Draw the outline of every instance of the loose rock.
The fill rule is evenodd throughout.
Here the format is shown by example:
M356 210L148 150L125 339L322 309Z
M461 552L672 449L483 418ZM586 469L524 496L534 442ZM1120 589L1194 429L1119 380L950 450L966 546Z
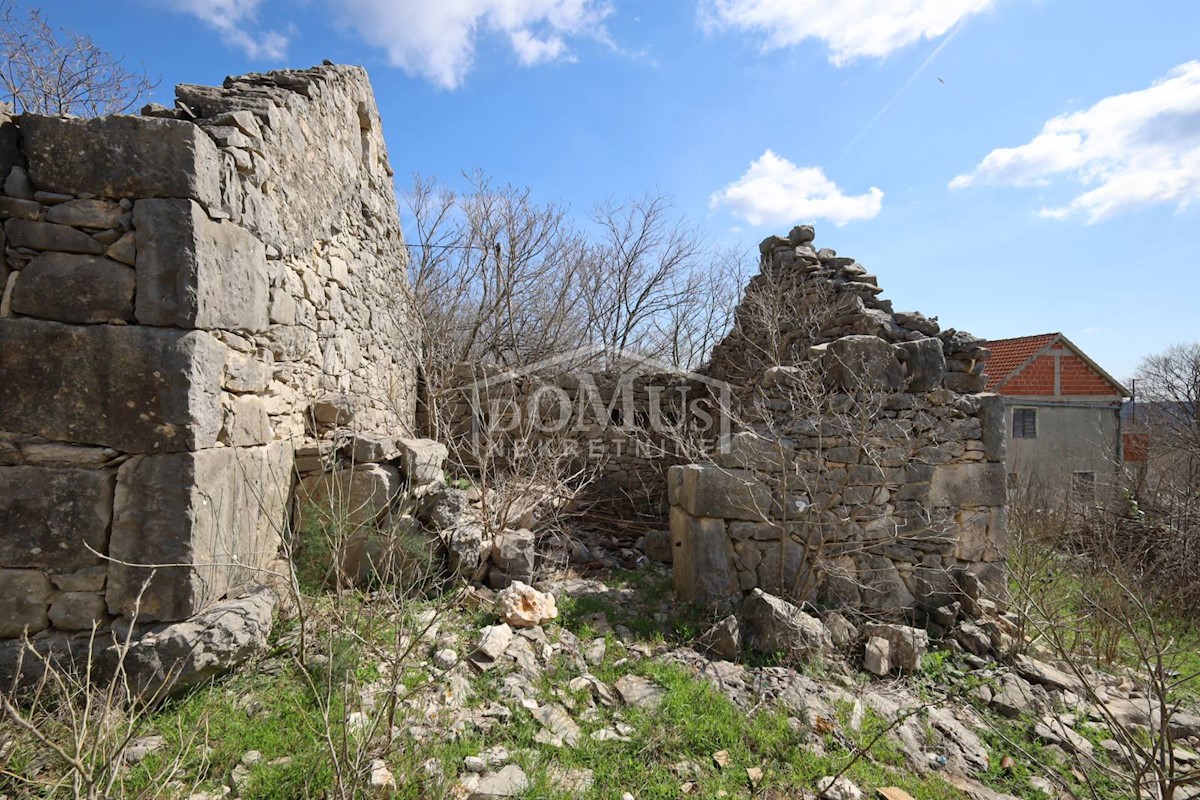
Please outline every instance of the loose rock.
M766 654L785 652L807 660L818 658L829 651L832 646L828 633L820 621L802 611L791 603L755 588L743 604L741 619L747 632L747 643L756 651Z
M538 626L557 618L558 612L553 595L541 592L520 581L514 581L509 587L498 593L496 600L497 610L504 622L516 627L529 627Z

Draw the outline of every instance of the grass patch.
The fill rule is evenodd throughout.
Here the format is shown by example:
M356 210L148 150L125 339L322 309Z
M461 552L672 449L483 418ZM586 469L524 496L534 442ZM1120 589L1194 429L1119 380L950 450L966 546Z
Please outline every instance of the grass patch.
M612 626L624 626L639 640L656 643L682 643L694 640L710 621L702 609L694 605L675 602L673 598L673 576L669 571L652 568L637 570L615 570L604 579L611 593L560 597L558 601L560 623L581 637L594 638L598 633L586 618L601 612Z

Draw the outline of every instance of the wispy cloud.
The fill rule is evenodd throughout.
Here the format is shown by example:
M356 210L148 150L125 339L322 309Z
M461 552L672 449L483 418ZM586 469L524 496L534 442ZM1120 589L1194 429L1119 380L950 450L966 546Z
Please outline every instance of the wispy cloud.
M825 174L821 167L800 167L768 150L753 162L742 176L711 196L710 203L713 208L723 208L753 226L768 224L787 224L825 218L840 226L850 221L873 218L880 212L884 193L874 186L862 195L847 195Z
M473 66L477 41L485 34L497 35L508 42L520 64L526 66L573 59L568 40L585 37L608 43L604 22L613 9L605 0L410 0L331 0L330 5L339 14L341 21L353 28L368 44L385 49L390 63L411 75L423 78L444 89L457 89Z
M1064 178L1085 189L1063 206L1041 208L1040 216L1059 219L1080 215L1093 223L1135 206L1172 203L1181 208L1200 198L1200 60L1182 64L1146 89L1104 98L1084 111L1061 115L1046 122L1037 136L1023 146L993 149L972 171L953 178L949 187L957 189L980 185L1043 186Z
M261 0L167 0L168 7L194 16L218 32L226 43L243 51L252 59L277 61L285 58L289 39L288 35L283 31L260 29L258 22L258 13Z
M829 61L838 67L861 57L884 57L896 50L921 40L939 38L965 17L981 12L994 4L996 0L844 0L833 3L822 0L700 0L701 25L710 30L731 29L763 37L764 49L776 49L796 45L808 39L820 40L829 48Z

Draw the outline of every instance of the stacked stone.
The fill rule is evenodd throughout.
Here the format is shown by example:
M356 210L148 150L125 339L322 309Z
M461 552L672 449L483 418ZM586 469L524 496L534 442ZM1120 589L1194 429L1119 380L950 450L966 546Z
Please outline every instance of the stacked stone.
M387 433L363 433L358 430L354 404L342 398L325 398L313 404L310 423L317 438L307 440L295 450L295 470L299 478L295 499L295 527L302 530L304 514L314 513L341 521L352 528L375 525L394 509L402 491L407 490L409 496L417 496L443 484L447 447L435 441L398 436Z
M669 482L676 587L684 598L704 604L727 604L754 588L823 606L932 617L978 602L983 591L998 600L1003 596L1006 516L1004 412L999 396L978 393L986 351L978 339L955 331L940 332L935 322L919 314L894 314L878 296L876 282L851 260L811 248L812 229L799 226L787 241L774 236L763 243L763 271L776 277L751 281L734 330L714 354L712 374L747 381L730 387L740 401L741 430L711 463L672 467ZM751 355L765 352L754 339L765 334L750 327L751 310L763 307L754 292L782 285L790 292L821 300L819 313L802 322L811 326L794 340L790 363L765 365ZM746 364L764 368L750 379Z
M402 238L377 114L365 73L358 68L329 67L228 80L224 88L180 87L178 109L147 108L145 115L86 119L0 115L0 286L0 531L0 638L51 630L78 631L122 617L154 622L186 619L241 585L287 568L277 561L281 533L287 528L295 449L314 439L314 402L332 392L355 399L361 430L412 430L415 374Z
M265 307L270 325L258 345L273 357L273 376L263 398L274 429L287 435L304 434L311 402L331 393L354 403L358 430L371 432L400 426L410 435L414 428L416 373L415 313L405 275L407 259L380 119L366 74L360 67L326 66L228 78L222 87L178 85L176 109L150 108L148 114L192 120L209 134L220 150L221 208L231 219L252 230L267 248L269 297Z
M714 350L704 374L731 384L735 389L755 386L766 369L808 360L808 348L851 335L875 336L888 343L913 342L936 336L942 343L947 371L963 375L945 381L948 389L965 393L982 391L986 382L982 376L987 356L985 341L952 329L942 332L936 321L916 312L893 312L891 301L882 299L876 276L852 258L838 256L833 248L814 249L814 227L803 225L794 227L787 237L770 236L760 244L761 272L752 279L735 313L733 330ZM776 329L767 331L763 316L772 309L778 312L771 320ZM765 292L772 295L765 301L761 294Z

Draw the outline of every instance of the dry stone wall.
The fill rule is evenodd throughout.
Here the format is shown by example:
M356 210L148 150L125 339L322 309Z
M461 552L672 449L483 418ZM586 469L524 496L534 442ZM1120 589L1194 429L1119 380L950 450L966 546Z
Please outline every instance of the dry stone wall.
M402 436L413 431L416 363L402 239L380 121L366 73L357 67L328 66L227 79L222 87L178 86L176 108L147 107L141 115L85 119L0 115L0 287L0 637L85 630L136 615L141 623L189 618L238 587L278 569L279 539L288 521L297 455L315 451L321 408L351 409L356 430Z
M987 352L981 339L953 330L942 331L935 321L916 313L894 313L871 274L852 259L812 247L813 229L800 225L787 238L771 237L762 243L761 273L750 282L731 333L715 350L707 374L728 382L735 400L731 411L738 429L729 446L707 463L672 467L669 484L674 569L677 589L685 600L724 606L755 588L824 606L921 616L935 621L968 606L1003 601L1006 513L1004 412L999 396L981 393Z

